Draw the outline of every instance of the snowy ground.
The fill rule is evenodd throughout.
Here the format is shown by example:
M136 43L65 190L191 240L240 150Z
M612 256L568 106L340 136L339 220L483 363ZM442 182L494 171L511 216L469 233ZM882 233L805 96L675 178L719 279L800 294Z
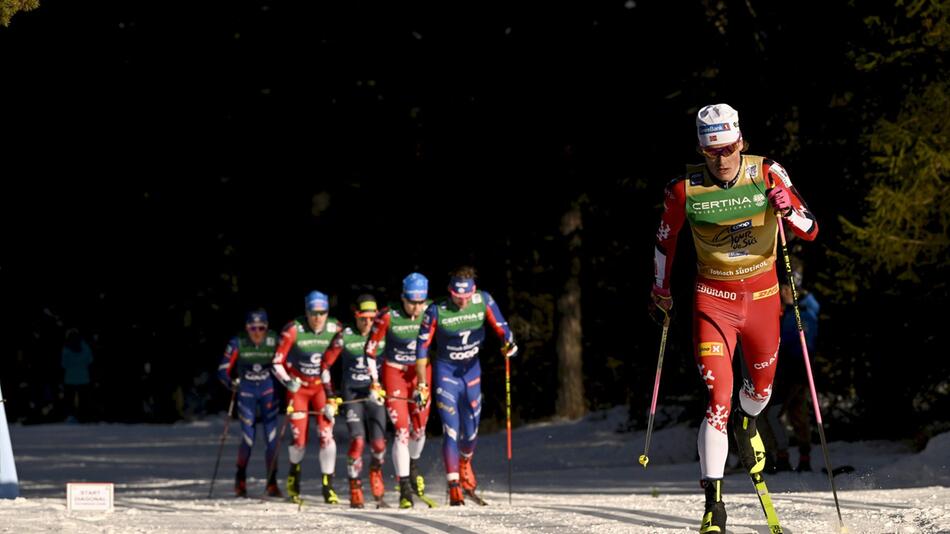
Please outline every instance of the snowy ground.
M512 505L508 504L504 433L481 436L474 466L489 507L469 505L462 508L359 510L321 504L316 451L311 448L304 461L303 492L311 497L302 509L287 503L230 497L237 440L232 434L227 443L213 500L206 498L223 421L219 418L178 425L74 425L12 426L11 433L21 485L21 499L0 501L0 532L294 532L299 531L445 533L572 533L591 532L674 533L696 532L704 501L698 486L699 469L695 457L695 431L682 426L663 429L654 434L648 470L636 464L643 445L643 433L614 433L624 411L618 409L577 423L543 423L515 430ZM851 533L950 533L950 433L935 437L924 451L915 455L899 444L888 442L830 443L834 463L855 465L856 473L835 479L844 522ZM837 532L837 517L828 478L820 473L782 473L766 478L786 534L813 534ZM746 474L727 475L725 490L730 532L768 534L762 513ZM112 513L66 513L64 484L68 481L115 482L116 510ZM431 495L445 502L439 439L432 439L422 459ZM263 494L263 453L258 443L249 472L250 495ZM337 489L345 503L345 436L338 434ZM279 471L282 484L287 462L284 450ZM812 464L820 468L820 454ZM394 491L387 499L395 504Z

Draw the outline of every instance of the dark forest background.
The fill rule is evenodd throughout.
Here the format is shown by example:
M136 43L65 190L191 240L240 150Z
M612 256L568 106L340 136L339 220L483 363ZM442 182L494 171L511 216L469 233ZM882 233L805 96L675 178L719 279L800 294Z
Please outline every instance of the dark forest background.
M704 104L726 102L738 109L751 152L780 160L820 221L821 233L814 244L791 244L823 309L814 367L829 439L875 437L923 439L950 426L950 360L946 356L948 232L948 46L950 1L792 2L623 0L567 3L420 3L209 1L175 5L158 1L41 2L38 9L12 14L27 2L3 0L0 18L0 135L4 244L0 266L5 332L0 379L11 419L28 423L63 420L60 356L65 329L78 328L93 347L94 420L169 422L223 409L229 397L213 376L228 338L240 331L246 310L264 305L275 329L302 312L303 294L317 288L333 296L334 315L348 322L351 299L368 289L384 300L397 299L400 279L413 269L425 273L438 297L451 267L470 262L480 271L479 286L497 297L524 350L513 367L516 421L548 418L558 410L558 299L576 278L582 322L584 409L630 405L632 427L645 425L660 333L645 312L652 275L653 242L665 183L696 159L694 116ZM685 420L699 419L705 396L690 353L689 302L694 269L685 233L672 280L678 310L667 351L660 404L686 406ZM503 414L503 361L484 352L487 426Z

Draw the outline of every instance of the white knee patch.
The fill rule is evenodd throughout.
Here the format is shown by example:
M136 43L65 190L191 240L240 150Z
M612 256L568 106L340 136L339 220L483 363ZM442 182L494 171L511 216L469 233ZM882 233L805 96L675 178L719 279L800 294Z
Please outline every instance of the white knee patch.
M728 436L723 432L721 432L704 420L700 427L697 442L702 478L722 478L724 473L724 469L728 454Z
M301 462L304 457L306 452L305 448L299 448L291 444L288 448L288 455L290 463L297 464Z
M764 391L758 392L755 390L754 386L750 380L745 379L742 390L739 396L740 405L745 412L751 416L757 416L764 409L770 398L772 393L772 385L770 384Z

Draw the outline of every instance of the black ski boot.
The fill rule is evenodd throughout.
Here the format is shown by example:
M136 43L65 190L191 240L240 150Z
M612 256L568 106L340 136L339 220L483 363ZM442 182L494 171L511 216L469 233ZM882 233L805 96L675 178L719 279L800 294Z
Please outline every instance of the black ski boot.
M322 491L325 503L330 504L339 504L339 498L332 486L333 474L323 474L322 485Z
M404 509L413 508L414 505L413 500L413 491L409 477L401 477L399 480L399 491L400 495L399 500L399 508Z
M235 480L235 484L234 488L236 497L247 498L246 479L246 469L244 468L238 467L236 474Z
M287 492L290 499L294 502L300 502L300 488L301 464L295 464L291 463L287 479Z
M410 473L409 477L413 492L418 495L424 495L425 489L425 484L424 477L420 474L419 469L417 464L417 460L410 459Z
M733 431L737 446L737 450L740 461L751 476L760 473L764 470L766 459L765 446L756 428L756 419L743 411L741 407L737 407L734 411L732 417Z
M722 479L702 479L701 484L705 492L705 509L701 525L699 530L700 534L717 533L724 534L726 531L726 521L727 517L721 494L722 484Z

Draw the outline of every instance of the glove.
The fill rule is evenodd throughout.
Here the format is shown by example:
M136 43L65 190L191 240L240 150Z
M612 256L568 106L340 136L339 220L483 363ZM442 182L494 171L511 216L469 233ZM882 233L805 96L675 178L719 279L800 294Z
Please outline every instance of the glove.
M502 349L502 353L505 357L510 358L515 356L518 351L518 347L514 341L510 340L503 345Z
M414 394L414 398L418 407L420 408L424 406L428 403L429 395L429 386L424 383L419 383L417 386Z
M384 405L386 392L385 391L378 382L373 382L369 388L369 399L376 404L380 406Z
M673 301L669 289L654 286L651 291L651 301L648 307L648 311L652 319L658 324L663 324L667 317L672 315Z
M322 412L325 417L332 422L337 414L339 410L338 405L342 403L342 399L338 397L334 398L328 398L326 403L323 408Z
M769 202L772 206L776 213L780 213L783 217L787 217L792 211L790 196L786 189L778 188L772 188L765 191Z
M237 390L242 380L238 377L231 380L231 389L233 390Z
M287 390L292 393L296 392L302 387L302 383L298 377L294 377L290 379L292 380L287 381L284 385Z

